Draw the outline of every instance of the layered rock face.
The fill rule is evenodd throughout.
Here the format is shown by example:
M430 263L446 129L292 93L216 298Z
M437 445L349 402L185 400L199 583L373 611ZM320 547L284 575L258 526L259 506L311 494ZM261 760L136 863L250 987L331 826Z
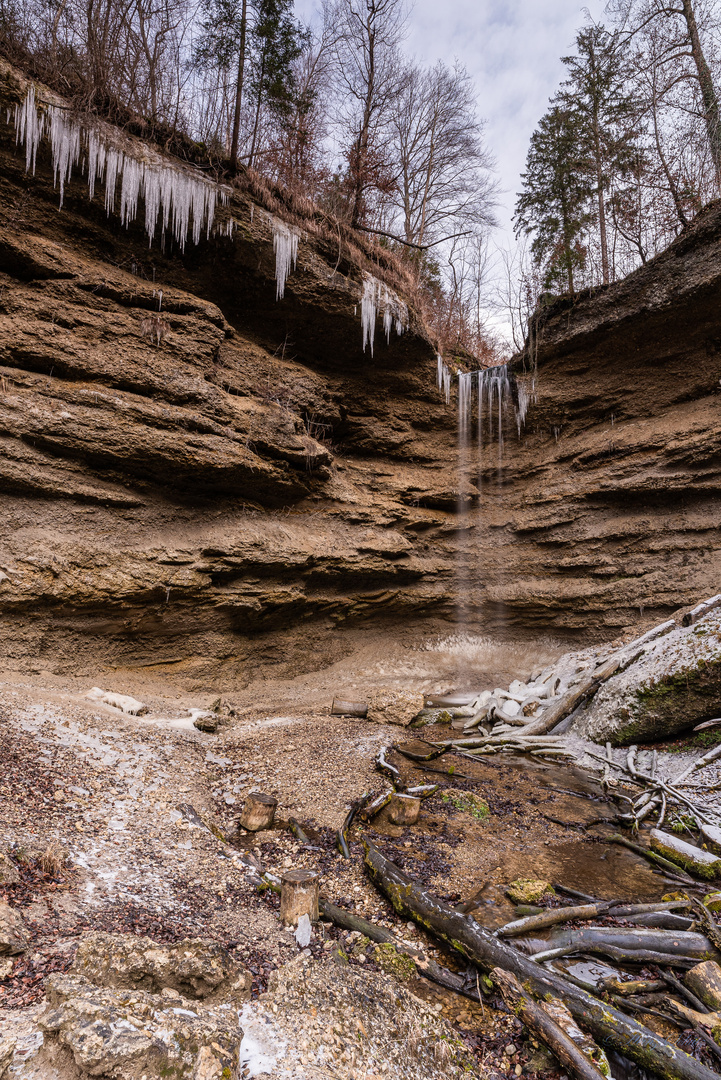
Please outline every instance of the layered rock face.
M245 195L232 196L235 236L213 235L181 253L171 241L150 247L140 225L122 227L76 169L59 210L47 144L40 144L35 175L28 175L5 110L23 97L27 84L4 68L0 124L0 630L11 669L85 674L108 668L157 671L193 687L243 685L268 662L278 674L326 665L345 650L339 626L454 628L459 592L468 630L603 639L716 591L720 568L717 500L721 431L716 394L721 373L721 210L711 209L666 254L619 285L564 310L547 311L533 354L536 393L520 435L509 412L502 456L495 443L469 449L459 470L455 415L435 390L435 350L412 310L407 331L386 341L379 318L373 355L362 347L361 316L364 273L332 235L303 234L283 299L277 302L272 220Z
M508 457L508 481L513 487L512 505L503 523L505 538L535 547L528 573L502 590L502 600L521 616L523 612L559 627L596 629L609 636L636 623L656 623L679 607L716 593L721 575L721 541L718 500L721 477L721 205L709 206L668 250L618 284L569 304L560 302L540 317L525 360L516 360L517 371L536 367L535 392L522 441Z

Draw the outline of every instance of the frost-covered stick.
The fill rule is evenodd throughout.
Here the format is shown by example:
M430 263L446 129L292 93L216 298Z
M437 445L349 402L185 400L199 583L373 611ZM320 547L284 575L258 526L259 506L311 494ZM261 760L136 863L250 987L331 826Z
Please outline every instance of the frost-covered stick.
M673 798L689 807L698 819L710 825L721 825L721 816L717 815L713 818L708 817L713 811L699 809L699 807L673 786L673 782L668 783L658 779L654 780L646 774L636 770L632 777L638 781L649 783ZM589 756L605 763L607 759L590 750L584 752ZM627 767L612 761L611 766L624 773L629 774ZM715 748L718 752L715 756L721 756L721 746Z

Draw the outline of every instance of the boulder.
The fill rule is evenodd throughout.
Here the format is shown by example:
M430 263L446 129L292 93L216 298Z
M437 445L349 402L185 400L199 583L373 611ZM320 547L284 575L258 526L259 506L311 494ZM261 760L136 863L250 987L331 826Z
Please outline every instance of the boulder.
M721 713L721 613L716 608L690 627L679 627L642 647L642 655L604 684L573 725L576 733L600 743L608 741L615 745L667 739Z
M410 691L398 690L380 690L373 694L369 701L367 717L370 721L407 726L424 708L424 694Z
M252 977L217 943L200 939L188 939L169 945L159 944L146 937L137 937L133 935L93 932L82 937L71 971L100 987L131 988L157 993L167 987L191 999L242 1001L250 996Z
M0 902L0 955L14 955L24 952L27 946L27 931L23 919L19 912L4 902Z
M49 1005L39 1022L48 1042L67 1048L84 1074L118 1080L134 1080L143 1076L148 1080L171 1076L178 1080L223 1080L236 1075L242 1034L233 1009L199 1009L178 996L164 997L137 990L100 989L81 975L53 974L45 981Z
M521 904L532 904L538 901L546 894L553 894L554 890L550 883L545 881L533 879L516 879L507 886L506 890L506 894L514 903Z
M17 885L20 881L20 875L17 867L14 862L10 859L6 853L0 853L0 885Z

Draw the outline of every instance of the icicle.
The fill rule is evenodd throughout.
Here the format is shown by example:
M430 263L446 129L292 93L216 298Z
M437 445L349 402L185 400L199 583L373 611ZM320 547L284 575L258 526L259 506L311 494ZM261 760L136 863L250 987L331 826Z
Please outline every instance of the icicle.
M250 205L250 220L251 224L253 223L254 215L254 205L252 202Z
M276 300L283 299L286 281L291 269L291 265L295 269L297 258L299 235L296 231L278 219L272 218L273 240L276 263Z
M15 116L16 144L24 144L26 155L26 170L35 173L37 148L44 131L44 118L38 113L35 102L35 93L34 86L31 86L22 105L15 105Z
M390 336L394 321L392 312L390 307L386 307L383 313L383 325L386 337L386 340L389 345L390 342Z
M361 303L361 319L363 334L363 352L370 343L371 356L373 354L376 318L379 312L382 314L384 331L389 344L391 331L395 324L396 332L400 336L408 324L408 309L394 291L371 275L366 275L364 279Z
M363 352L365 352L366 345L370 343L370 351L373 356L378 293L378 283L375 278L369 276L364 281L364 287L361 302L361 318L363 341Z
M470 373L458 372L458 382L459 386L458 397L459 437L463 443L466 441L468 432L471 406L473 379L474 373Z
M121 181L120 210L121 221L126 227L137 218L139 197L143 197L145 206L145 230L151 244L160 218L163 244L165 232L169 226L182 251L190 234L194 244L199 243L204 225L207 237L211 234L217 201L227 204L229 190L188 169L165 161L157 154L152 162L134 156L130 148L123 150L113 141L120 137L109 125L94 121L83 124L69 117L65 109L49 104L44 115L38 110L34 87L30 86L23 104L15 106L16 142L25 148L27 170L35 171L37 148L42 137L49 134L55 185L59 186L61 208L63 204L65 188L78 162L87 173L89 197L94 198L96 181L105 182L105 207L108 215L114 211L117 180Z
M53 170L54 174L54 183L60 187L60 208L63 204L65 184L70 180L72 170L78 159L80 151L80 126L67 118L64 111L54 106L49 106L48 113Z

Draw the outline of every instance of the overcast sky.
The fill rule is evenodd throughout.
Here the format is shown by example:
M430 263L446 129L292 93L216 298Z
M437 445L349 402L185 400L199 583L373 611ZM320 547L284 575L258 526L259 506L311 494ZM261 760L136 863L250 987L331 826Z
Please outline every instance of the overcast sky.
M560 57L571 53L576 30L584 24L586 10L597 20L602 20L604 3L592 0L482 0L417 0L410 16L406 49L420 60L431 63L439 58L450 64L457 58L474 78L478 93L479 115L487 119L486 141L497 162L499 183L503 191L497 217L502 227L510 231L512 211L531 133L545 110L548 99L556 90L564 72Z
M566 71L559 57L572 53L576 31L584 25L587 11L595 21L602 21L606 0L505 0L415 0L409 17L404 52L429 65L440 59L450 66L457 58L474 78L478 99L478 115L486 121L485 143L495 159L500 193L496 215L499 225L494 237L495 244L502 248L512 241L512 214L531 135ZM312 23L317 0L294 0L297 18ZM506 338L508 331L504 314L488 311L489 324ZM500 260L496 259L492 277L501 274Z
M502 195L497 215L502 232L511 232L511 216L530 136L564 73L560 57L571 52L576 30L584 24L586 9L596 21L602 19L605 0L493 0L415 0L409 19L405 52L430 65L440 58L450 66L457 58L473 77L477 88L479 115L487 120L486 142L496 161ZM296 13L303 21L311 22L316 6L315 0L295 0Z

